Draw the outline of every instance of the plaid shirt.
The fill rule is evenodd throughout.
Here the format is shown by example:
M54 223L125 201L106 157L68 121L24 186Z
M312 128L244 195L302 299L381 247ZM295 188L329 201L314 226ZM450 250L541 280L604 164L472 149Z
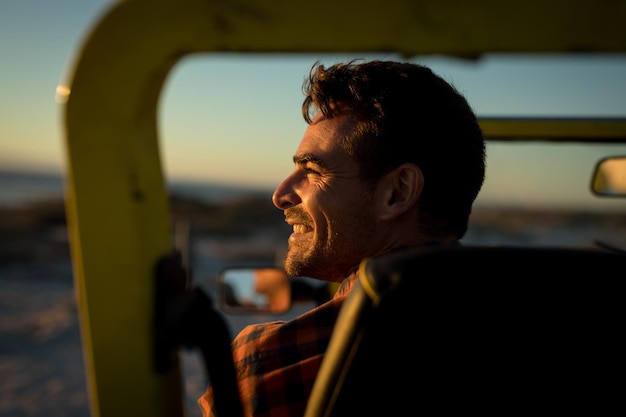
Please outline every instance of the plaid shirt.
M233 357L245 416L264 417L303 416L312 388L330 339L336 319L342 304L357 278L356 271L345 279L331 300L289 321L277 321L246 326L237 336L232 343ZM198 402L204 417L211 417L215 416L212 406L214 395L210 386Z
M358 270L346 277L331 300L289 321L277 321L247 326L237 335L232 344L233 357L245 417L284 417L303 416L312 388L331 337L334 325L343 302L358 278ZM213 409L213 392L210 386L198 402L204 417L215 417ZM427 242L424 246L458 245L460 241L446 242Z

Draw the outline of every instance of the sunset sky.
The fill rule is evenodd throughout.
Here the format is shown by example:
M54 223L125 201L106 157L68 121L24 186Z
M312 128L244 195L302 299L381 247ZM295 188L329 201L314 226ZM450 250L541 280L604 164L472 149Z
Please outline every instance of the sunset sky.
M169 178L256 185L262 187L274 187L292 168L291 158L306 126L300 114L302 80L317 59L327 63L356 58L379 58L402 59L393 55L279 55L219 54L187 56L170 72L163 89L159 109L159 128L164 170ZM106 0L3 0L0 4L0 54L2 75L0 84L0 168L65 172L65 161L62 116L63 106L55 101L55 88L68 80L70 65L89 30L112 3ZM571 58L539 56L512 57L508 54L471 61L433 56L412 59L427 65L457 87L468 99L478 114L486 116L513 115L626 116L626 56L578 57ZM494 190L523 189L525 183L538 184L545 173L529 167L520 169L521 177L497 183L495 176L490 181ZM561 148L544 151L544 157L595 158L624 148L608 146L590 156L578 148L560 156ZM508 156L496 146L489 151L503 156L503 160L494 160L492 167L507 166L507 158L523 160L523 148ZM572 182L587 181L588 172L573 164Z

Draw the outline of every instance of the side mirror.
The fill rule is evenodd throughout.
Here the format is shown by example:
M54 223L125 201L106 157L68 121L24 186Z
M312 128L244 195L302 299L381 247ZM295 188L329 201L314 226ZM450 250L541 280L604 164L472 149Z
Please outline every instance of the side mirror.
M626 156L620 156L618 157L610 157L602 159L597 163L592 177L591 188L594 195L606 197L622 197L626 196Z
M228 267L221 271L217 278L219 306L226 313L257 314L280 314L287 313L296 305L306 308L311 308L321 304L331 298L336 287L324 282L303 277L292 277L282 268L261 266L263 267Z

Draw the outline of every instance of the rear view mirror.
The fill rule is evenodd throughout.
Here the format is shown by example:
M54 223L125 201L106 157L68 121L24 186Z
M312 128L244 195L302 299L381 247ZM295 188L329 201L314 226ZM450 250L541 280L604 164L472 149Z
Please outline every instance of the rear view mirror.
M217 276L219 306L222 310L229 313L256 314L281 314L289 312L296 305L299 310L312 308L330 300L339 284L325 282L304 277L295 277L288 275L283 268L262 266L260 267L227 267Z
M626 196L626 156L610 157L601 160L597 163L592 178L591 187L592 193L599 196L616 197L622 197Z
M226 268L218 277L218 294L221 306L224 311L230 312L253 313L268 313L279 314L287 312L291 306L291 285L290 278L284 269L273 267L265 267L253 268L248 267L244 268Z

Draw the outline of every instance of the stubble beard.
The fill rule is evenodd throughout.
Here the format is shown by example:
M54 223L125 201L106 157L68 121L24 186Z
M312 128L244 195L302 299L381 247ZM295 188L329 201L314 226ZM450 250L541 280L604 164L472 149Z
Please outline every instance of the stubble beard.
M371 255L369 242L375 232L373 224L375 216L371 210L372 205L371 194L366 194L365 198L358 200L358 204L349 206L345 214L333 220L328 229L334 231L331 236L318 232L312 240L290 243L284 261L284 267L289 275L308 277L333 282L341 282L347 275L351 269L358 265L363 256Z
M339 267L341 262L335 255L333 251L326 250L316 247L307 246L300 244L295 244L289 246L284 263L284 267L288 274L295 276L309 277L326 281L337 281L342 279L345 271Z
M314 265L317 261L316 260L315 251L311 248L302 244L290 244L287 251L284 263L284 267L288 274L295 276L304 276L314 278L318 278L314 276L313 277Z

